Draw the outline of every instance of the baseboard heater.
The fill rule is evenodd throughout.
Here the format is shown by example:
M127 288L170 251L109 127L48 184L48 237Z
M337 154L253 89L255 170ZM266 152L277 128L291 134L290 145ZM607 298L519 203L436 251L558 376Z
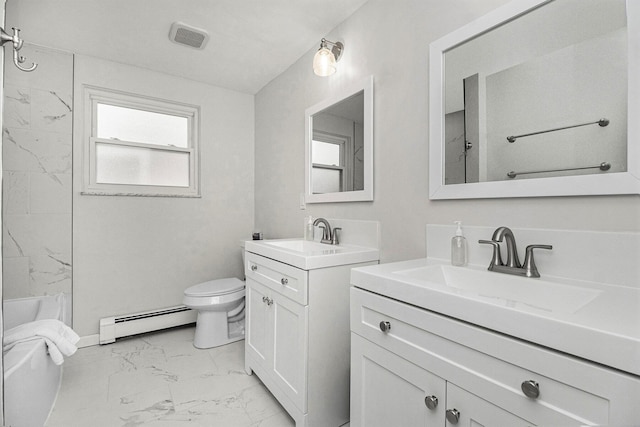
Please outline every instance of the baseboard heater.
M135 335L183 325L196 322L197 312L182 305L179 306L149 311L113 317L109 317L100 319L99 340L100 344L107 344L115 342L116 338Z

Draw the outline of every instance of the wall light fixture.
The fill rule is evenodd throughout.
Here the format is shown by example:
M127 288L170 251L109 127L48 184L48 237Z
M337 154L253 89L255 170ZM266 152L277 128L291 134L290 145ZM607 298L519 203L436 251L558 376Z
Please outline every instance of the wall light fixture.
M323 38L321 41L320 48L316 53L313 60L313 69L315 74L319 76L328 76L334 74L336 71L336 64L339 60L344 49L343 43L339 42L332 42ZM329 49L328 45L332 45L331 49Z

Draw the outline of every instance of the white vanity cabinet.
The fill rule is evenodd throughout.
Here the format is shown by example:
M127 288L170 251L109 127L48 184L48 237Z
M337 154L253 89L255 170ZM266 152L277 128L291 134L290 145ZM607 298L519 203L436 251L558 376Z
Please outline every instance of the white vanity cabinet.
M374 293L354 287L351 291L352 366L351 371L351 427L456 425L511 426L554 425L571 426L594 425L634 425L640 418L637 401L640 391L640 381L638 377L539 346Z
M254 372L293 418L297 427L338 427L349 421L349 351L350 341L349 318L349 289L350 271L352 267L371 265L370 262L304 270L285 263L246 251L246 304L245 369L249 375Z
M246 299L249 316L247 314L245 343L247 351L253 355L255 363L271 371L272 380L290 401L302 410L306 410L305 394L306 390L306 357L307 345L305 333L308 319L308 306L296 303L252 279L247 279ZM250 364L250 368L255 365Z

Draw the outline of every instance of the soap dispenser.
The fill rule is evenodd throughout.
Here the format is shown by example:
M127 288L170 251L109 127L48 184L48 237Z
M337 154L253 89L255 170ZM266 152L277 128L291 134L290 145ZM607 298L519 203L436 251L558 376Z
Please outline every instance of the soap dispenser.
M462 221L454 221L455 224L457 224L457 229L455 235L451 241L451 264L455 266L465 266L467 263L467 243L465 238L463 235L461 225L462 227Z
M305 218L304 240L311 241L315 240L314 239L314 230L313 217L309 216Z

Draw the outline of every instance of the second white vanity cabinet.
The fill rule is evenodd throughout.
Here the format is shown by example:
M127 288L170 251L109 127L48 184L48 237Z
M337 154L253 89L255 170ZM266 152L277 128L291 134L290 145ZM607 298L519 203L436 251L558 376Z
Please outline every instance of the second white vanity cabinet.
M349 351L350 341L349 318L349 285L351 267L368 266L373 262L365 262L304 270L255 253L246 252L246 307L245 370L250 374L254 372L293 418L297 427L338 427L349 421Z
M557 425L568 426L597 425L627 425L638 420L637 396L640 392L640 380L634 376L495 332L371 292L354 287L351 291L352 366L351 371L351 427L370 427L395 425L410 426L462 425L505 426Z

